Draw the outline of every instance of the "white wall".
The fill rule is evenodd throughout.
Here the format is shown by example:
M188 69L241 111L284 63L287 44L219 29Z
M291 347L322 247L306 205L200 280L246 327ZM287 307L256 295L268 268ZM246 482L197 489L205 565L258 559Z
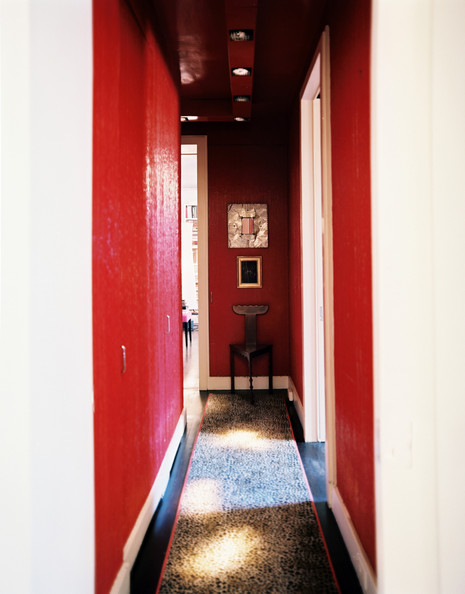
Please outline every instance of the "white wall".
M91 252L92 141L92 0L1 0L1 52L1 280L0 519L0 591L10 593L85 594L94 590L93 420L92 405Z
M465 593L465 547L463 531L465 524L465 466L463 458L465 447L465 269L463 262L465 247L465 78L461 64L465 62L465 3L461 0L435 0L433 18L433 89L432 98L433 130L432 156L434 165L432 178L433 200L433 248L436 364L435 369L436 411L436 444L438 492L438 520L440 591L444 593Z
M456 593L465 591L463 528L465 524L465 466L462 459L465 448L465 366L463 360L465 349L465 268L462 261L465 253L465 116L465 80L460 70L465 56L465 5L462 1L440 0L374 0L372 50L372 196L374 341L377 535L379 593Z

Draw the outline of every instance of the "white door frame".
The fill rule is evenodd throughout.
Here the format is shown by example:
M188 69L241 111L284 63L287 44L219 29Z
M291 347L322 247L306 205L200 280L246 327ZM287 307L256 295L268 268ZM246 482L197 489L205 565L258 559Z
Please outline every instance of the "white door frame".
M325 361L324 332L324 293L323 260L323 220L321 150L321 101L319 96L313 100L313 131L314 203L314 225L315 235L314 239L315 259L315 307L316 333L315 342L316 346L317 418L317 441L326 442Z
M198 314L199 324L199 390L208 390L208 382L210 365L209 358L209 312L208 289L208 179L207 156L207 136L193 136L187 135L181 137L181 144L197 144L197 194L198 202L197 206L198 228L198 302L199 310Z
M330 506L332 489L336 484L335 415L334 362L333 260L331 158L329 30L327 26L321 37L301 93L301 162L302 166L301 207L302 226L301 230L302 270L303 336L304 431L305 441L314 441L318 440L318 419L319 409L317 393L317 376L318 364L317 353L319 314L318 295L317 252L318 248L317 239L318 223L315 214L314 159L313 144L315 140L313 130L314 100L320 93L321 123L321 178L323 230L323 269L324 333L326 429L326 457L328 502Z

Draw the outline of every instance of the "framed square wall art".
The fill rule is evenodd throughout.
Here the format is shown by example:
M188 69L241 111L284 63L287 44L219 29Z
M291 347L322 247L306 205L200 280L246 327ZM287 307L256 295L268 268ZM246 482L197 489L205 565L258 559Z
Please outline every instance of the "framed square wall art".
M237 203L233 204L228 204L228 248L268 248L268 209L267 204L243 203Z
M262 256L237 256L237 288L262 288Z

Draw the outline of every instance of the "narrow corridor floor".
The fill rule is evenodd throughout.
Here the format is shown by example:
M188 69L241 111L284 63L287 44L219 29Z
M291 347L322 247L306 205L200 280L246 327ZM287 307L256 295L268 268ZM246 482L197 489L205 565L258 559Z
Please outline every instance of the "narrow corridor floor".
M191 395L189 408L194 408L188 414L188 426L179 449L165 496L159 506L150 526L131 575L131 593L136 594L154 594L167 552L170 537L175 520L179 500L190 457L207 397L207 392L197 392L197 400ZM309 444L301 441L301 430L293 404L286 401L304 467L315 498L315 505L327 544L333 566L342 592L359 594L361 590L335 520L325 501L324 444Z
M203 421L193 454L186 485L181 497L180 510L160 588L160 593L213 592L255 592L335 594L339 591L327 553L290 425L283 397L275 394L260 393L256 395L255 404L235 392L209 395Z

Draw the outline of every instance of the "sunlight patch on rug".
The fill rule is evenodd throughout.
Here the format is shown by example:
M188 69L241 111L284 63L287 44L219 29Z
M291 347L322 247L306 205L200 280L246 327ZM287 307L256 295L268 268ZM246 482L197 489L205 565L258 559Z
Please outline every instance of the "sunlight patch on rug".
M248 430L230 430L223 434L219 434L217 438L219 446L223 445L226 447L234 447L253 450L264 450L270 448L271 446L268 440L262 436L259 432Z
M185 512L197 514L205 514L220 511L222 506L221 503L220 484L216 481L212 479L201 479L188 484L183 494L183 508Z
M242 527L244 528L229 531L227 534L221 532L217 535L211 538L192 555L185 562L179 571L187 577L191 576L195 573L205 576L218 576L237 571L248 564L253 562L253 555L259 544L259 535L251 527Z

